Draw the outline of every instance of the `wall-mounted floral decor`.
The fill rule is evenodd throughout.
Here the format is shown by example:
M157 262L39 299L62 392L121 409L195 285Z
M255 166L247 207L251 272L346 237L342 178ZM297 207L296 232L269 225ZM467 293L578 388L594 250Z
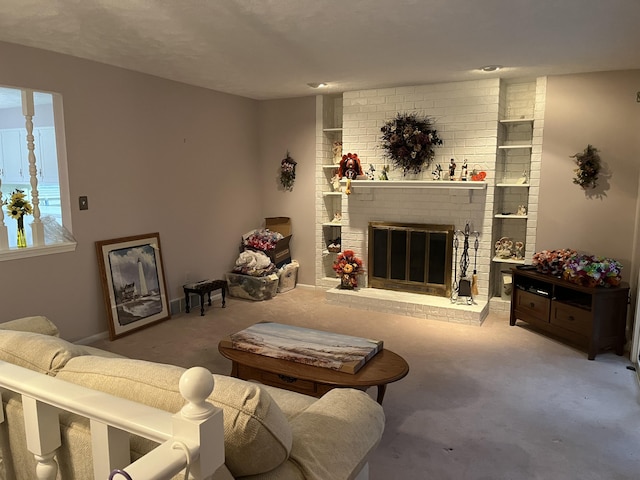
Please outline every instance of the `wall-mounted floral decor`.
M295 169L297 162L291 158L288 150L286 156L281 162L280 182L283 188L286 190L292 191L295 180Z
M423 169L429 167L435 156L434 146L442 145L442 140L438 137L437 132L433 125L433 121L430 117L420 116L416 113L398 113L395 118L386 122L381 129L382 134L381 144L385 152L385 156L389 158L394 168L402 169L404 176L408 173L420 173Z
M598 149L589 144L582 153L577 153L570 157L576 159L577 168L573 171L577 174L572 183L579 185L584 189L597 187L597 182L601 167L601 161L598 153Z

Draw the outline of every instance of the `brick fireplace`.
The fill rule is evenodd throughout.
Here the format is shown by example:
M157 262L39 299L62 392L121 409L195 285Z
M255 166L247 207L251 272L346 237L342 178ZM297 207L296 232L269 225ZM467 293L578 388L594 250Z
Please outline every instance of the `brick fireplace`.
M472 229L481 231L477 265L479 294L472 305L453 303L448 296L426 294L375 288L371 288L366 274L359 279L360 288L354 292L332 288L327 291L326 297L329 302L359 308L465 324L480 325L488 313L488 275L491 260L490 231L483 235L487 189L467 190L458 181L455 188L433 188L414 182L405 187L385 188L381 185L371 186L354 182L351 195L342 197L342 242L365 261L365 270L369 270L369 224L413 224L450 225L455 230L463 230L466 223L470 223ZM450 266L453 272L456 260L452 254Z
M369 269L369 224L375 222L452 225L455 231L463 231L466 224L480 233L478 252L472 251L470 270L477 272L479 294L474 299L474 305L457 305L446 297L374 288L364 275L359 282L362 288L352 293L329 287L327 298L331 302L418 317L480 325L488 312L490 299L492 310L508 312L508 303L495 296L499 286L500 270L509 266L493 261L495 240L501 236L526 238L525 260L529 261L535 250L538 188L544 103L545 79L525 81L508 86L498 78L442 84L405 86L346 92L341 95L339 106L325 110L323 102L317 113L318 134L317 155L319 161L317 173L319 195L317 202L317 286L332 286L331 255L326 254L327 240L340 236L342 249L353 249ZM400 172L391 168L388 181L378 181L378 175L388 162L380 148L380 126L400 112L414 112L431 117L444 145L437 147L434 164L420 174L405 178ZM502 144L500 119L530 116L535 111L536 123L533 133L530 177L528 219L525 224L498 220L500 200L511 201L513 190L499 190L498 184L505 176L506 165L497 161ZM335 135L340 135L343 153L358 153L364 171L373 166L377 181L366 183L353 182L352 195L326 196L332 190L327 181L332 166L326 166ZM437 163L446 168L452 158L460 165L466 160L470 172L475 169L486 172L486 180L482 189L474 190L463 184L476 182L448 181L433 182L431 172ZM337 211L342 219L338 227L326 226ZM460 259L452 258L452 270Z

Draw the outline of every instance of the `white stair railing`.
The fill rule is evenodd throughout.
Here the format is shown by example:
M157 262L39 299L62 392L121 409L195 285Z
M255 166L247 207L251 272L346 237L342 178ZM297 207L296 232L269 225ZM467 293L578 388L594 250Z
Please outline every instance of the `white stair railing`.
M206 401L214 386L213 377L209 371L201 367L195 367L186 371L180 379L179 390L187 402L181 411L175 414L90 389L48 376L8 363L0 361L0 388L18 393L22 398L27 443L27 447L37 460L35 476L38 480L56 479L58 466L54 458L57 449L61 447L59 412L67 411L90 419L92 443L94 478L101 479L166 480L186 469L194 479L208 479L224 462L223 412ZM132 464L129 449L129 437L132 433L161 444ZM0 423L5 420L4 413L0 408Z

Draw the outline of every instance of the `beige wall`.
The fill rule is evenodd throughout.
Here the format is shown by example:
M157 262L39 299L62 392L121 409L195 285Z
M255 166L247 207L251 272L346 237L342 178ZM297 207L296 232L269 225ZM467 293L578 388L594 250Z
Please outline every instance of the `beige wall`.
M259 107L260 149L262 189L262 210L265 217L285 216L291 218L293 235L291 243L292 258L299 262L298 283L315 285L315 254L314 250L315 230L315 97L299 98L261 102ZM286 191L280 186L279 177L281 160L286 156L287 150L297 163L295 184L292 191Z
M549 77L547 85L537 237L537 249L572 248L592 254L616 258L623 263L625 280L635 279L637 267L632 265L635 246L634 238L640 167L640 104L636 102L636 92L640 90L640 70L622 72L609 72ZM600 177L598 189L585 191L573 183L575 162L570 156L581 151L590 143L600 150L604 174Z
M235 262L240 234L263 224L265 216L291 216L293 228L292 253L300 261L299 283L314 284L315 176L315 97L260 102L190 86L45 51L0 43L0 84L55 91L63 94L65 114L73 228L78 242L77 252L0 262L0 321L33 314L46 314L60 326L64 338L74 341L107 330L94 245L94 241L159 231L170 299L181 298L181 285L187 280L222 276ZM635 94L640 88L640 70L554 77L548 79L541 175L537 249L570 247L620 259L625 266L625 279L631 278L640 166L639 157L640 105L635 102ZM603 197L590 198L572 182L574 163L570 156L584 148L589 142L598 147L611 176L602 179ZM297 163L295 189L288 193L278 188L279 164L288 149ZM78 211L77 196L89 196L89 211Z
M78 242L77 252L0 262L0 321L33 314L47 315L59 325L63 338L75 340L106 331L107 325L94 246L95 241L159 231L170 300L182 297L181 285L186 281L221 276L231 268L236 258L241 234L260 224L263 215L261 193L264 182L260 177L258 142L258 102L41 50L0 43L0 84L55 91L63 94L72 212L73 232ZM89 211L78 211L78 195L88 195Z

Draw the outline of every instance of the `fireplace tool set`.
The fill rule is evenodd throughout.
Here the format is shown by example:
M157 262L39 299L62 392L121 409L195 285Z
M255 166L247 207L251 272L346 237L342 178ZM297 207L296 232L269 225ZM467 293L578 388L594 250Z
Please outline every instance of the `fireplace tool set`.
M454 233L454 239L453 243L454 249L454 277L451 298L452 303L458 303L462 301L469 305L474 304L473 297L478 295L477 278L477 257L479 245L479 232L475 231L471 232L468 222L463 230L456 230ZM469 238L475 235L474 248L474 268L472 277L467 276L470 262L469 251ZM458 276L458 261L459 237L463 237L463 245L459 263L460 273Z

